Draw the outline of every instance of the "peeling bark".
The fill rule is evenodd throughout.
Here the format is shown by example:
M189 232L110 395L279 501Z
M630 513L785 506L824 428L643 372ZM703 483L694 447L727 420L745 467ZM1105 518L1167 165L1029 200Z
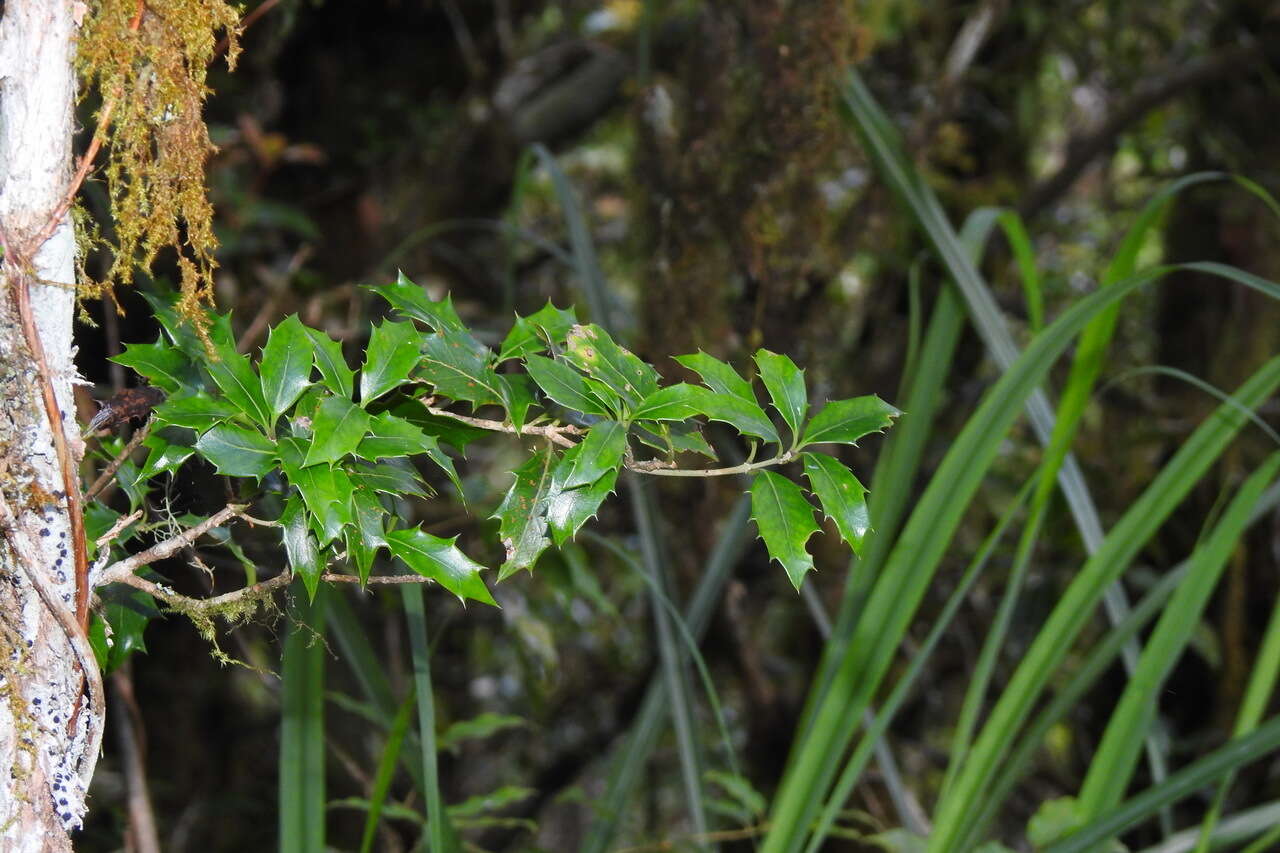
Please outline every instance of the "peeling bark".
M41 246L30 245L69 190L75 77L72 64L77 19L85 7L70 0L6 0L0 27L0 229L6 245L0 309L0 767L9 768L0 787L0 849L7 851L70 851L69 831L80 826L85 809L85 793L97 757L101 728L101 685L86 641L74 621L75 582L69 517L50 426L41 398L40 377L16 314L12 295L25 272L29 279L32 311L45 353L56 400L68 428L66 440L76 461L83 450L76 432L71 390L75 376L71 335L74 298L74 233L68 216Z

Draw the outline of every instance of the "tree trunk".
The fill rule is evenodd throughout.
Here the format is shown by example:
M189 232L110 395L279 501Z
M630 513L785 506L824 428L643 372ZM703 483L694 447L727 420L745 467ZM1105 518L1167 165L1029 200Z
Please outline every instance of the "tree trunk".
M101 684L85 639L74 617L76 585L70 515L52 432L42 395L42 383L48 381L61 412L72 464L82 455L71 397L74 372L71 331L74 296L74 233L68 215L40 246L37 238L69 190L75 77L72 62L75 31L84 6L71 0L6 0L0 22L0 231L5 251L0 302L0 660L0 767L9 768L0 785L0 849L7 851L70 851L69 831L80 826L85 809L85 793L97 758L101 728ZM14 301L18 288L29 287L31 308L48 369L43 380Z

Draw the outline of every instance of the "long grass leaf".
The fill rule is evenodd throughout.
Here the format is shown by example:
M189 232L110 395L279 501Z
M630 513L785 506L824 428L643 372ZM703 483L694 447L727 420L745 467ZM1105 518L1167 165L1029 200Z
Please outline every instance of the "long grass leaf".
M857 726L859 718L883 676L964 511L1022 405L1078 331L1101 310L1142 285L1189 265L1155 268L1081 299L1033 341L1018 362L995 384L952 445L899 538L862 617L858 620L853 645L864 653L844 659L815 715L811 735L800 742L775 802L772 827L764 845L767 851L794 850L833 776L838 760ZM1236 281L1280 296L1280 286L1224 266Z
M1212 830L1210 844L1206 850L1224 850L1256 838L1269 830L1280 828L1280 799L1236 813L1225 819ZM1159 843L1142 849L1135 853L1191 853L1195 850L1200 829L1193 828L1179 832Z
M1041 853L1087 853L1101 849L1103 843L1148 817L1163 805L1173 803L1192 794L1227 773L1280 748L1280 717L1273 717L1249 735L1234 739L1219 749L1172 775L1162 784L1155 786L1128 800L1099 819L1077 831L1069 838L1045 847Z
M423 794L427 810L426 849L431 853L451 853L457 846L447 822L439 785L433 690L430 671L430 648L428 644L424 597L421 586L416 584L404 584L401 590L411 649L419 731L421 775L424 781Z
M849 645L860 653L841 656L832 683L816 707L809 735L799 742L774 804L772 827L763 847L768 852L796 850L830 782L841 756L896 649L968 503L1027 398L1077 332L1094 314L1125 294L1159 276L1155 270L1081 300L1034 340L1022 358L990 389L955 441L925 490L891 552Z
M1089 618L1104 589L1118 578L1135 554L1176 507L1232 439L1246 420L1231 406L1223 405L1192 434L1118 523L1071 583L1022 660L991 714L949 796L939 806L936 831L930 840L930 853L957 850L954 845L1018 728L1024 723L1031 707ZM1261 367L1234 395L1242 403L1254 408L1280 385L1280 356ZM1124 286L1123 282L1097 295L1114 293Z
M1280 454L1275 454L1256 470L1237 491L1226 511L1204 544L1192 555L1190 571L1163 614L1144 650L1137 669L1125 689L1095 752L1078 798L1079 813L1086 818L1094 818L1124 794L1136 763L1138 748L1155 717L1162 685L1189 642L1228 559L1237 546L1253 507L1280 469Z
M1280 675L1280 601L1273 608L1257 659L1251 671L1234 730L1236 736L1247 734L1256 727L1277 687L1277 680ZM1222 780L1212 805L1204 819L1197 851L1206 851L1216 823L1219 818L1232 778L1230 774Z
M279 765L279 849L285 853L323 853L325 846L324 642L325 603L329 593L326 585L320 585L314 599L307 605L307 591L299 579L292 585L289 612L290 628L285 640L282 665L282 720Z
M1009 525L1028 500L1035 481L1032 477L1024 486L981 546L950 596L907 669L895 683L893 690L867 729L842 771L833 791L815 825L806 853L817 853L840 814L854 787L865 769L873 751L871 746L878 744L922 672L943 634L949 627L972 586L985 568L992 553Z
M710 828L702 793L702 761L703 747L699 740L692 713L693 703L688 684L684 660L675 642L672 618L663 605L669 598L666 573L669 562L664 555L654 507L645 482L630 476L629 491L640 543L644 570L650 584L660 661L677 742L677 750L688 811L696 837L706 837Z
M377 828L400 755L401 748L409 725L411 713L415 702L415 694L409 693L401 704L392 722L384 748L376 771L373 788L370 793L369 805L361 841L361 853L371 853Z
M584 853L603 853L608 850L618 830L619 821L633 792L640 783L646 761L656 745L668 710L666 683L656 678L650 685L622 747L612 763L604 795L598 801L598 813L581 848ZM749 543L750 499L744 496L739 498L725 522L719 538L701 573L701 578L684 612L684 623L690 635L697 641L704 634L715 606L719 602L724 586Z
M542 143L535 143L531 149L551 177L556 196L560 203L568 229L574 268L578 276L593 320L609 331L614 332L612 317L609 310L608 291L595 251L589 228L577 195L555 156Z
M913 495L913 486L935 418L943 399L942 389L953 363L953 357L965 319L958 291L946 285L938 293L918 361L918 369L905 373L898 397L903 414L888 435L874 472L869 498L872 529L865 542L863 556L853 560L831 637L825 644L797 730L797 744L807 736L815 710L823 700L839 666L847 654L854 625L874 581L886 561Z

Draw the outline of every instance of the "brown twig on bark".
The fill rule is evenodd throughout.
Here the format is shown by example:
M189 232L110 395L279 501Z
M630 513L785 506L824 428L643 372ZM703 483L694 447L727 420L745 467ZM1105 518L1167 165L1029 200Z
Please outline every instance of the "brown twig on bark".
M85 500L91 501L109 484L120 467L148 435L153 421L149 420L136 432L125 447L107 466L85 493Z

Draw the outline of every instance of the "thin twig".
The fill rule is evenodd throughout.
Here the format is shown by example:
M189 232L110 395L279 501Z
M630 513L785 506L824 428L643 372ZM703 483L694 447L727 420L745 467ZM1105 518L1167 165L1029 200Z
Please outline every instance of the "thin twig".
M429 404L432 398L423 401L425 407L430 414L449 418L465 424L486 430L511 434L541 435L563 447L572 447L576 444L568 436L582 436L585 430L573 425L545 424L525 424L518 431L510 422L478 418L459 414Z
M684 469L663 467L665 463L654 461L635 462L625 466L630 470L640 473L658 476L679 477L710 477L729 476L747 473L758 469L782 465L794 460L798 454L793 449L779 455L762 461L744 463L739 465L715 469Z
M430 414L449 418L480 429L511 434L540 435L563 447L572 447L576 444L567 436L582 436L586 431L574 425L548 424L525 424L518 432L510 422L461 415L432 405L434 398L426 398L421 402ZM675 463L661 460L634 461L628 453L623 467L637 473L673 477L712 477L729 476L746 473L759 469L783 465L797 458L798 452L793 449L765 460L716 469L683 469L675 467Z
M153 424L150 418L143 427L136 431L128 443L95 480L84 495L86 501L91 501L111 482L115 474L121 466L147 437Z
M217 596L205 599L193 598L176 593L170 589L138 575L131 574L114 576L108 582L121 583L147 593L180 611L203 612L217 610L244 600L265 598L292 582L295 574L291 571L285 571L271 579ZM375 575L363 580L355 575L325 572L320 575L320 580L331 583L345 583L373 585L432 583L434 579L419 575Z
M106 546L118 536L122 530L141 518L144 512L140 509L128 515L117 518L110 529L102 536L95 541L96 546L100 550Z
M192 527L137 554L108 566L103 572L97 586L120 581L132 576L136 569L171 556L192 543L209 530L240 514L247 506L233 504L225 507L196 526Z
M134 849L139 853L161 853L154 812L148 788L145 767L145 726L135 695L129 667L125 665L113 674L112 681L116 710L127 713L116 714L118 743L124 758L121 762L125 777L127 811Z

